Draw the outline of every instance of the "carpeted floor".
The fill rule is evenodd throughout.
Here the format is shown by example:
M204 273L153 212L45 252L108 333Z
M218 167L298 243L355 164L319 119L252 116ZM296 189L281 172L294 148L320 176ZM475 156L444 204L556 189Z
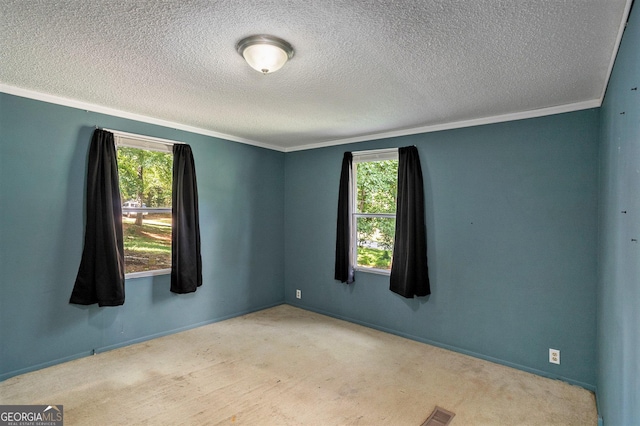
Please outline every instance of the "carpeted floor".
M594 395L585 389L474 358L285 305L70 362L9 379L0 384L0 404L60 404L64 406L64 425L201 425L422 425L437 405L456 414L450 425L597 425L597 418Z

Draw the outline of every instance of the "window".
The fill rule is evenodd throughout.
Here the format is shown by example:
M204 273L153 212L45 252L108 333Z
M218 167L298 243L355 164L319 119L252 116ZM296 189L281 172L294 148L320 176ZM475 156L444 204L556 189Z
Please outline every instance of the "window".
M96 128L93 133L89 151L87 172L85 241L77 277L69 302L82 305L117 306L124 304L125 298L124 290L125 278L170 273L170 291L177 294L194 293L202 284L202 264L197 183L193 154L190 145ZM145 247L140 251L149 257L157 255L158 251L170 252L171 269L160 269L150 259L143 271L131 272L131 262L125 261L123 238L123 226L114 228L114 224L122 225L123 213L135 213L139 226L150 220L152 213L171 213L170 224L159 221L163 228L171 230L169 235L160 235L156 228L144 234L156 240L163 240L163 249L156 246ZM127 178L133 175L132 170L136 170L144 181L145 169L154 169L167 180L171 169L171 197L173 206L150 207L145 204L145 198L155 204L160 197L157 190L148 192L127 189ZM167 151L169 146L172 150L164 155L167 160L150 165L138 157L150 155L147 151ZM119 178L116 138L119 142L122 167L122 181ZM125 193L136 199L122 201L120 187L121 183ZM125 148L134 148L138 150L127 152ZM131 240L136 241L140 239L134 236ZM131 167L126 164L130 159Z
M356 269L388 274L391 268L395 230L397 189L398 159L398 149L353 152L353 174L352 187L350 193L352 210L351 242L353 261Z
M171 207L172 199L172 171L173 163L172 144L168 142L159 142L153 139L135 135L114 133L117 150L119 184L122 202L124 251L126 277L132 277L170 273L171 263L172 213Z

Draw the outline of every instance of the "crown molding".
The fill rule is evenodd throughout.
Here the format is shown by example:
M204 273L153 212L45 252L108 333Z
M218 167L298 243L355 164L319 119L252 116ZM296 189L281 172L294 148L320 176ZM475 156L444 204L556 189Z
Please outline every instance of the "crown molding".
M592 100L527 111L506 114L475 119L458 121L412 128L402 130L370 134L349 138L338 139L307 145L286 148L285 152L289 152L320 148L338 145L369 141L425 133L498 123L533 118L570 112L600 107L602 102L600 98Z
M205 129L124 111L99 105L20 88L0 83L0 92L41 101L137 121L194 133L281 152L291 152L321 148L332 146L390 138L490 124L540 117L600 107L603 99L597 99L581 102L533 110L467 120L437 124L393 131L369 134L348 138L335 139L311 144L288 147L277 146Z
M276 146L231 135L170 121L125 111L77 100L39 92L8 85L0 83L0 92L31 99L69 107L113 116L184 131L250 145L273 150L284 152L282 147Z

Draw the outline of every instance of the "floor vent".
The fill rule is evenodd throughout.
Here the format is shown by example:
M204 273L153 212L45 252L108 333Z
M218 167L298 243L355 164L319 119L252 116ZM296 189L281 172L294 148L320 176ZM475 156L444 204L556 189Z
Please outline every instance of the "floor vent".
M444 426L449 424L451 420L455 415L454 413L436 406L435 410L432 413L429 417L421 426Z

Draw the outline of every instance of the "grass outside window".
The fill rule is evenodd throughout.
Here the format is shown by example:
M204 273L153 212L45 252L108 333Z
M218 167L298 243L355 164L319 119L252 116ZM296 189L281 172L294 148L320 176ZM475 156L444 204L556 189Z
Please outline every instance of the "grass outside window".
M126 271L129 273L171 268L171 250L172 222L171 213L150 213L142 219L142 225L135 225L136 217L128 218L123 216L123 230Z

